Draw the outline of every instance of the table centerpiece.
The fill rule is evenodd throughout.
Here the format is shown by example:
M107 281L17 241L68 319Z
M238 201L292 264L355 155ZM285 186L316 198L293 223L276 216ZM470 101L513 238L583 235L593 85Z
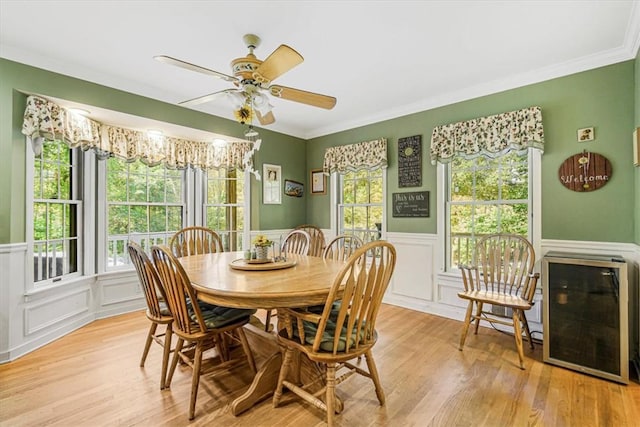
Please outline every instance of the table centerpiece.
M256 259L261 260L267 259L268 255L269 247L272 247L273 242L263 235L258 235L253 241L254 246L256 254Z

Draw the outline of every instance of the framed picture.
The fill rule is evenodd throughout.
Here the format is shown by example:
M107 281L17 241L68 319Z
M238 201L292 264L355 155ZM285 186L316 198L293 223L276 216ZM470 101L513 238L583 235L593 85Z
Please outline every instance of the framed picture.
M322 169L315 169L311 171L311 179L310 177L311 185L311 193L315 195L326 194L326 176Z
M265 164L263 166L263 204L281 204L281 175L282 173L280 165Z
M304 190L304 185L301 183L296 181L285 179L284 187L284 191L285 195L293 197L302 197Z
M577 134L577 138L578 142L583 142L590 141L594 140L595 136L593 127L588 127L590 128L586 128L578 129Z

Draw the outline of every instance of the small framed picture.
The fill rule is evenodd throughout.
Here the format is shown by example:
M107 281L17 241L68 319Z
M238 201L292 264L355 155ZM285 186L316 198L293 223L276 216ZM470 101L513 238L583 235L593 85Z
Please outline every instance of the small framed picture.
M594 134L594 128L592 127L588 127L590 128L586 128L578 129L577 134L577 138L578 142L583 142L590 141L594 140L595 135Z
M293 197L303 197L304 189L304 185L301 183L296 181L285 179L284 190L285 195Z
M311 185L311 194L317 195L326 194L326 176L322 169L315 169L311 171L311 179L310 177Z
M264 163L263 166L263 204L281 204L281 166L277 165L268 164Z

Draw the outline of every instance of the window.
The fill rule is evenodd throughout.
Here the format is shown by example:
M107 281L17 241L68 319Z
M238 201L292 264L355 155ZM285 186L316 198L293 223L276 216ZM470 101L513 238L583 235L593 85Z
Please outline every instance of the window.
M45 141L40 155L36 155L33 161L33 225L32 234L34 265L34 273L33 282L41 284L59 281L65 276L80 275L82 262L82 250L81 231L83 211L81 182L82 184L81 155L78 149L71 149L63 141Z
M495 159L480 157L469 160L458 157L446 166L447 175L446 206L447 230L447 269L455 268L459 264L465 264L471 262L475 242L477 238L493 233L510 233L524 236L531 240L532 198L529 157L526 152L511 152Z
M163 166L150 167L139 161L129 163L117 158L111 158L106 161L106 226L107 232L106 269L112 268L128 264L127 244L130 239L139 243L146 251L153 245L160 244L168 244L171 236L183 227L183 217L185 210L183 178L184 171L167 169Z
M245 219L245 174L235 168L222 168L210 169L206 175L206 200L204 205L205 215L205 225L218 233L223 241L223 247L225 251L238 251L243 249L243 235Z
M381 239L384 221L384 181L386 169L379 168L374 170L362 170L355 172L349 172L340 175L340 184L338 206L338 234L353 234L363 239L364 243Z

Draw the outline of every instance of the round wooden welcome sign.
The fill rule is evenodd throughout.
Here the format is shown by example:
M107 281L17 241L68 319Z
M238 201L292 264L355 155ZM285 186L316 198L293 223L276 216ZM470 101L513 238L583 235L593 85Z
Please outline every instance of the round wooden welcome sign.
M607 184L611 177L612 173L612 168L609 160L600 154L584 151L568 158L561 164L558 174L561 182L565 187L573 191L582 192L593 191L602 187Z

